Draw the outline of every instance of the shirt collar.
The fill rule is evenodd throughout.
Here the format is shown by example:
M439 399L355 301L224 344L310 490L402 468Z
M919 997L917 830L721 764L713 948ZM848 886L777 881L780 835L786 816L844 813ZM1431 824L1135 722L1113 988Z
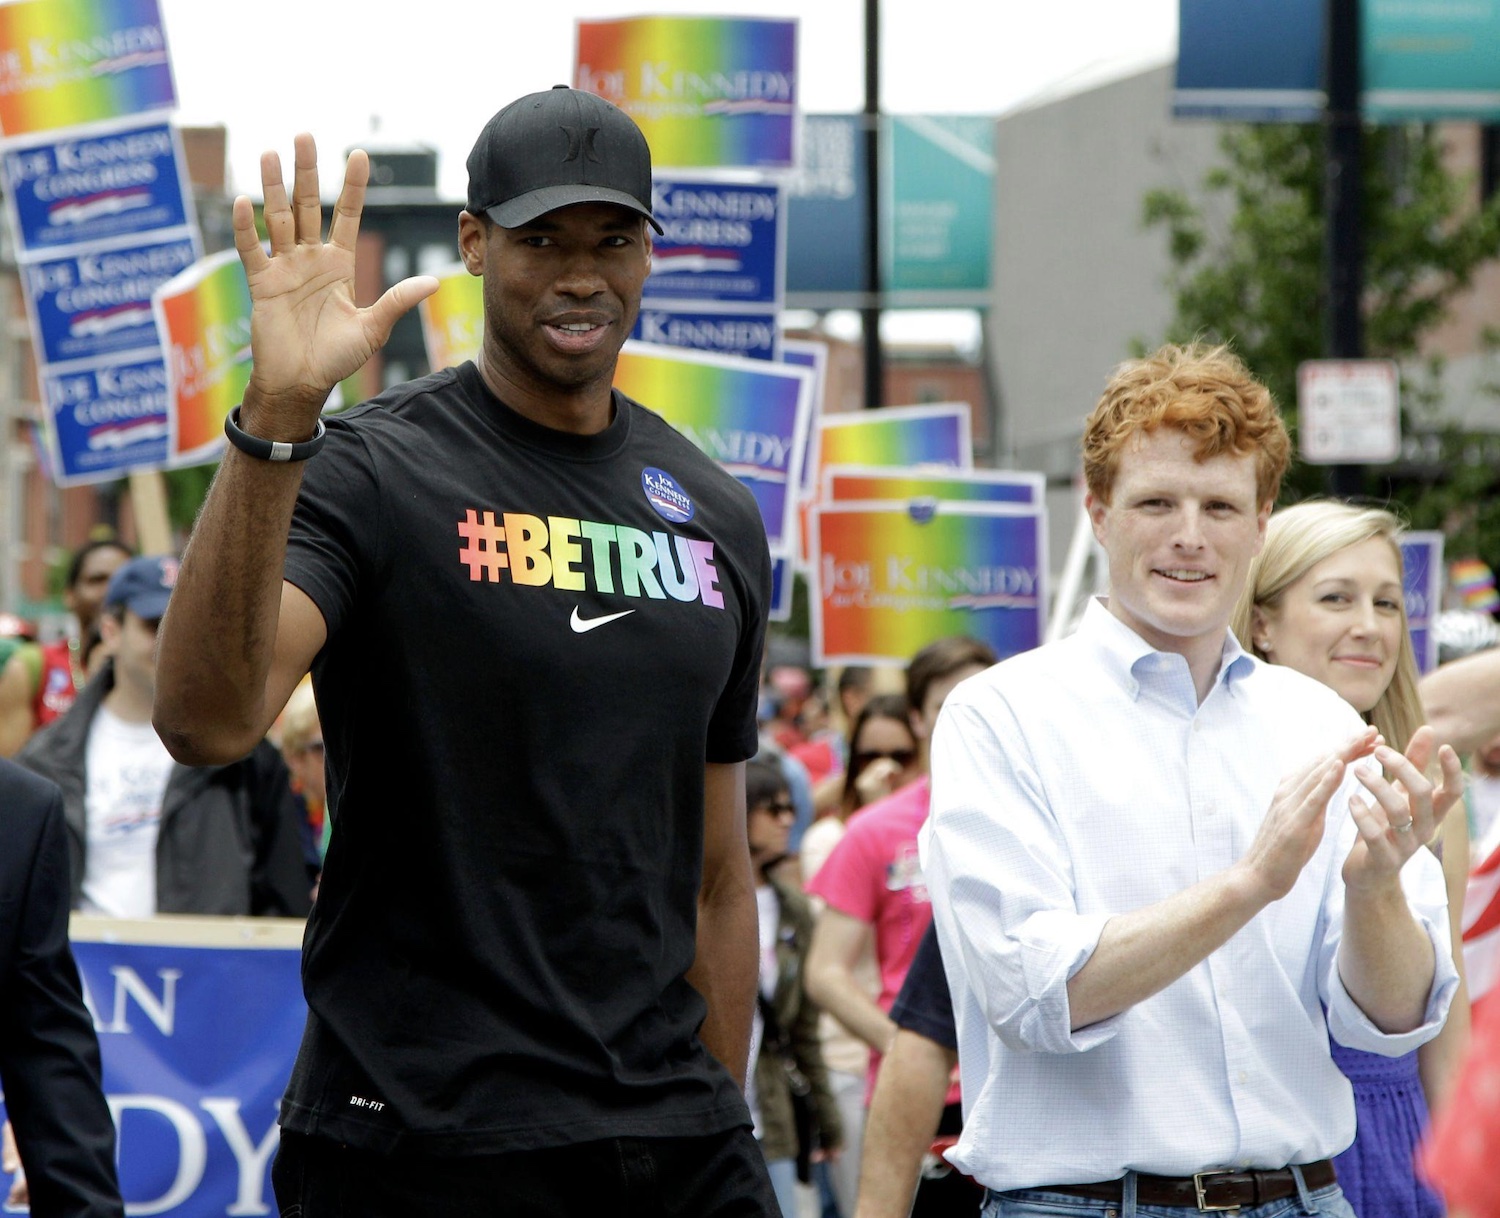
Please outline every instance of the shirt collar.
M1169 663L1175 663L1170 653L1158 651L1122 621L1110 612L1103 597L1093 597L1087 605L1077 632L1088 640L1100 657L1107 672L1135 698L1139 695L1140 679L1146 673L1165 670ZM1233 632L1226 630L1219 669L1214 683L1224 685L1227 692L1232 692L1234 683L1253 671L1257 661L1243 649Z

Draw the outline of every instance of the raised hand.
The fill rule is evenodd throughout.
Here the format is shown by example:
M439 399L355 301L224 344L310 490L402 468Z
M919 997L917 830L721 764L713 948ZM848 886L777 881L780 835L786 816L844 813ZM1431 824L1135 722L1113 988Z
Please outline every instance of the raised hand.
M301 439L311 433L324 401L337 383L357 370L384 344L399 317L437 289L437 280L429 276L410 277L389 289L372 307L357 308L354 291L355 249L369 173L367 154L356 149L349 157L341 190L324 243L315 144L310 134L296 136L293 193L289 201L278 155L267 151L261 161L265 221L271 250L268 256L255 229L253 207L248 197L236 198L233 209L235 245L248 279L252 303L251 341L253 364L243 419L247 429L270 438Z
M1436 787L1426 774L1436 739L1431 727L1423 726L1413 735L1405 755L1383 745L1374 754L1386 773L1356 773L1368 796L1351 795L1350 809L1360 834L1342 869L1346 889L1386 884L1396 877L1404 864L1436 834L1450 808L1462 797L1463 773L1457 753L1447 744L1436 750L1442 779Z
M1348 765L1374 751L1380 738L1373 727L1348 740L1336 754L1319 757L1282 780L1252 843L1240 863L1269 900L1277 900L1290 892L1303 868L1312 857L1322 840L1328 803L1342 781Z

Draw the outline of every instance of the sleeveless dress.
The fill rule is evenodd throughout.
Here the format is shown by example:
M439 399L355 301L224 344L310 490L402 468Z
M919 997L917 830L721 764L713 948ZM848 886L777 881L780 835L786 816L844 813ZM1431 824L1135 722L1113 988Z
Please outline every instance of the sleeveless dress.
M1338 1181L1358 1218L1441 1218L1446 1213L1442 1198L1415 1174L1414 1157L1427 1128L1428 1114L1415 1052L1393 1058L1351 1049L1330 1040L1333 1059L1353 1085L1357 1122L1357 1134L1352 1145L1334 1160Z

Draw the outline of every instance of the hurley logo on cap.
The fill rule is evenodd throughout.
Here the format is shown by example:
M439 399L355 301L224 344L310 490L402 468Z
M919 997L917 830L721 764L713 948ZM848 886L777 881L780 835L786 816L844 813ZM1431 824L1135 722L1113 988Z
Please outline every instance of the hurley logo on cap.
M474 215L485 215L503 228L519 228L558 208L585 203L611 203L637 213L661 233L651 209L652 188L650 152L643 134L627 113L595 94L560 86L516 100L489 119L467 160L469 179L467 210Z

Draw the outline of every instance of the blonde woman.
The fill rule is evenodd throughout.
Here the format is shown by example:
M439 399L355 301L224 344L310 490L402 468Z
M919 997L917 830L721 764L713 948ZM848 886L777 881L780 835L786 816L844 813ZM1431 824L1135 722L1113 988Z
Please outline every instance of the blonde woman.
M1332 501L1310 501L1275 513L1235 614L1232 626L1242 645L1269 663L1287 665L1330 686L1377 728L1391 747L1404 753L1424 718L1402 590L1401 522L1389 512ZM1355 1143L1335 1160L1338 1179L1359 1218L1434 1218L1444 1212L1440 1199L1414 1174L1413 1154L1426 1124L1428 1104L1437 1105L1449 1086L1468 1030L1468 1002L1461 990L1442 1033L1416 1053L1392 1059L1332 1045L1333 1057L1353 1083L1358 1123ZM1448 816L1440 840L1429 844L1443 857L1454 945L1459 943L1458 917L1467 870L1468 839L1464 816Z

